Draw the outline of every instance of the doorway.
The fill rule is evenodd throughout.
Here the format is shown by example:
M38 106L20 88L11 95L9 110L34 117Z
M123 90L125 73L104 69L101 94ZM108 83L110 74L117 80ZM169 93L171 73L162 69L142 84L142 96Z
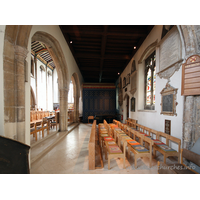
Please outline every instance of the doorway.
M126 115L128 121L129 116L129 96L127 94L127 106L126 104L127 110L127 117Z

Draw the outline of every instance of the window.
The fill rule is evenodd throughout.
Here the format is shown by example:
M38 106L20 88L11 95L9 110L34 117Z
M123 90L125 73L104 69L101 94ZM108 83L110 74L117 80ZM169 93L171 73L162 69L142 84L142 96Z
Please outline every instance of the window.
M73 85L72 80L70 83L68 97L68 103L74 103L73 90Z
M34 78L34 61L32 57L31 59L31 73Z
M155 96L156 78L156 63L155 50L145 61L145 104L144 108L146 109L153 110L155 109Z
M45 73L44 74L45 70L45 69L43 65L40 66L41 78L41 82L42 84L44 79Z

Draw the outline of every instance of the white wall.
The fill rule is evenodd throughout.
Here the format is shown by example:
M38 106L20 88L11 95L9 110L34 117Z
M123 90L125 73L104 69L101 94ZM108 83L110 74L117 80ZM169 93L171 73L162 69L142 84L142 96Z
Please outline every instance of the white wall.
M5 26L6 25L0 25L0 44L3 44L1 45L0 46L0 114L1 112L0 117L0 135L4 136L4 79L3 62L3 54L4 42Z
M53 97L52 99L53 94L53 90L56 91L59 89L57 88L54 89L53 86L54 86L52 81L54 74L58 74L56 72L51 74L53 75L51 76L47 76L47 80L48 96L48 102L47 104L46 97L46 74L49 70L50 71L52 72L51 68L50 70L48 67L46 72L46 67L41 61L37 59L37 73L38 85L37 83L38 91L38 103L37 107L38 107L40 111L40 109L52 111L53 109ZM35 77L37 76L32 77L31 75L31 86L34 92L36 98L36 89L35 84L36 80ZM41 72L40 68L41 64L43 67L44 65L45 71L42 71L42 81L41 78ZM58 87L56 84L55 87ZM34 65L34 69L35 71L35 67ZM55 69L53 70L55 71L57 70ZM56 79L57 81L57 78Z
M127 87L127 93L130 97L129 105L131 105L131 98L134 96L136 98L136 102L135 112L131 112L129 109L129 117L138 120L139 124L146 126L155 130L164 132L164 126L165 120L171 120L171 135L176 137L182 140L182 131L183 109L183 102L184 98L181 95L181 73L182 69L180 68L178 72L177 70L174 74L170 79L170 85L174 87L174 88L178 88L177 95L177 99L178 105L176 106L176 110L177 116L170 116L161 114L161 95L160 93L166 85L167 81L166 79L161 79L157 74L156 79L156 99L155 110L151 111L152 110L144 110L144 61L142 64L138 64L138 61L147 47L157 40L159 41L161 40L162 26L155 26L150 33L143 43L140 48L125 69L121 75L122 79L127 76L127 74L131 72L131 67L132 61L134 58L136 63L137 77L137 90L133 96L130 92L131 88L131 83ZM125 122L126 117L126 100L123 101L123 106L120 110L120 114L124 114L123 122ZM156 54L156 71L158 72L159 67L159 63ZM178 150L176 145L172 144L172 148ZM123 88L123 98L125 94L126 94ZM121 112L123 108L123 113ZM156 52L157 55L157 49Z
M58 87L58 83L57 81L58 77L57 72L55 69L53 72L53 84L52 82L53 86L53 103L59 103L59 98Z

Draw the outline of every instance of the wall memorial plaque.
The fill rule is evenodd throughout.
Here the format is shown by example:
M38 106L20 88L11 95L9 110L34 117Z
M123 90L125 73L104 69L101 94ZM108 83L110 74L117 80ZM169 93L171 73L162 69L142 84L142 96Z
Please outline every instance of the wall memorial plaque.
M165 88L161 91L161 114L173 116L173 115L177 115L176 111L176 107L178 103L177 104L176 99L177 89L173 88L169 83L167 83Z
M186 95L184 96L191 95L200 95L200 60L200 56L196 55L194 55L190 57L185 61L187 62L182 65L182 82L181 95Z
M165 120L165 133L171 135L171 120Z
M158 45L159 49L158 48L159 54L159 72L157 73L160 78L162 78L169 79L174 73L180 69L183 60L182 57L182 45L179 32L176 26L174 26L171 30L167 32L167 33L159 43Z
M173 94L168 94L170 95L163 95L163 101L162 108L163 112L173 112Z

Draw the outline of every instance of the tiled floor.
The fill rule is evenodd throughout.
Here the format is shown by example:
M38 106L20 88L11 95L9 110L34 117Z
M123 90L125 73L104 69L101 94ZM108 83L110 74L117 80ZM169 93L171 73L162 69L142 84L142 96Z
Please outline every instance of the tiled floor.
M107 160L103 159L104 164L104 168L100 169L92 170L88 170L88 145L90 134L92 124L83 124L81 123L78 127L73 130L66 136L54 147L47 153L42 157L31 164L30 174L35 174L157 174L157 161L163 159L163 157L158 151L156 159L153 159L151 168L149 168L149 162L148 158L138 159L137 163L138 167L136 170L134 167L134 156L132 153L130 159L126 160L126 169L123 169L123 164L122 159L111 159L111 168L112 169L108 170ZM172 163L177 161L172 158L167 159L167 163Z

